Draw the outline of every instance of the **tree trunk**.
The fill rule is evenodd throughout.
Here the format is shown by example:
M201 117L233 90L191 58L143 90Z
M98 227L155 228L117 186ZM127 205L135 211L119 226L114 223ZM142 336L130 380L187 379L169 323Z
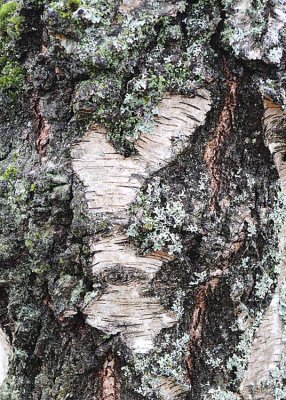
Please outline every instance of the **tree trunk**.
M0 288L0 400L19 400L77 399L86 400L176 400L213 400L286 399L286 368L285 363L286 285L285 250L286 108L285 81L286 5L283 0L196 0L63 0L56 2L42 0L1 1L0 6L0 131L0 253L1 265Z

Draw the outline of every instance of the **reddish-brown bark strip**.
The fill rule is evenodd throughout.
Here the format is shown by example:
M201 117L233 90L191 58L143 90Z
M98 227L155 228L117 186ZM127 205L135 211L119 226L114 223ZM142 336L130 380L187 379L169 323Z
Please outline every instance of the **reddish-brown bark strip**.
M38 90L35 86L32 76L28 76L28 80L32 84L33 88L31 99L31 108L35 116L35 128L34 126L36 132L37 138L34 137L35 143L35 147L37 152L40 156L41 160L46 154L50 136L51 126L48 120L44 115L43 104L42 100L38 92ZM41 50L38 56L45 57L48 52L48 48L42 43ZM43 36L42 39L43 42Z
M36 141L36 149L40 156L44 156L46 155L47 147L49 140L50 135L51 127L47 119L43 114L41 104L41 100L38 99L34 107L37 119L38 131L38 137Z
M219 278L213 278L198 290L195 300L195 306L192 317L190 328L190 338L189 351L190 353L185 362L186 362L187 373L190 381L192 384L193 376L193 355L195 354L202 337L203 331L205 324L207 308L207 304L208 298L217 286L219 282Z
M203 331L206 323L208 308L208 302L211 295L212 295L219 284L221 277L228 271L233 259L244 247L247 236L245 232L241 232L233 242L229 249L223 252L215 264L216 265L220 265L220 269L216 270L213 274L214 276L204 285L197 292L195 299L195 305L191 320L190 328L189 330L190 334L189 353L185 360L188 378L189 378L191 384L193 379L194 361L193 362L194 356L197 352L203 336Z
M116 368L116 360L114 355L111 351L107 356L104 363L103 368L101 375L101 387L100 400L120 400L120 383L118 375Z
M223 70L226 78L228 89L223 108L218 119L213 138L207 144L204 157L208 170L211 176L211 185L212 191L211 208L215 211L217 203L217 197L221 189L222 183L222 175L221 166L224 153L223 144L231 133L234 120L234 113L237 102L237 95L238 79L229 68L225 60L224 59Z

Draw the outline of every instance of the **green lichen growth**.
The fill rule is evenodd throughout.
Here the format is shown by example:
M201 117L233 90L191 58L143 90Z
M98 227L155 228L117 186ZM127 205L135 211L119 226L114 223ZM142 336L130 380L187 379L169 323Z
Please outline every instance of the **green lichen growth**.
M23 69L14 61L7 61L4 65L1 70L0 77L0 89L8 89L19 88L21 85L23 81Z
M70 23L73 18L73 14L82 4L81 0L68 0L64 1L60 1L54 2L51 4L51 8L58 12L60 17L64 20L67 19ZM76 22L75 20L72 22Z
M9 89L18 90L22 86L23 76L23 71L18 61L18 58L16 42L20 35L22 24L24 19L19 13L21 3L18 1L12 1L5 3L0 0L0 90L11 90Z
M0 175L0 180L5 181L9 181L13 180L17 177L18 173L18 168L16 166L12 164Z
M17 15L17 11L19 6L19 1L11 1L7 3L3 3L1 0L0 7L0 35L5 38L6 37L13 38L19 35L20 31L21 25L24 19L22 16Z
M17 3L16 1L12 1L7 3L3 3L3 1L1 2L0 13L0 31L3 33L5 30L7 25L17 9Z
M35 192L37 189L37 184L36 183L32 183L31 186L30 190L31 192Z
M68 0L67 3L66 8L72 11L73 11L77 10L80 6L81 5L81 1L79 0Z

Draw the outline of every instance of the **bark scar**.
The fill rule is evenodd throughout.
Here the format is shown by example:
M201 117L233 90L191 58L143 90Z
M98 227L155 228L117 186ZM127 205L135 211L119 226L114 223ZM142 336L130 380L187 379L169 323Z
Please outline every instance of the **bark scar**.
M193 354L196 354L198 346L199 346L202 338L203 330L205 325L207 310L207 304L210 293L213 293L219 282L219 278L213 278L203 286L199 290L195 298L195 308L193 312L190 328L190 339L189 350L190 354L186 359L186 367L190 381L192 382L193 378L193 371L194 367Z

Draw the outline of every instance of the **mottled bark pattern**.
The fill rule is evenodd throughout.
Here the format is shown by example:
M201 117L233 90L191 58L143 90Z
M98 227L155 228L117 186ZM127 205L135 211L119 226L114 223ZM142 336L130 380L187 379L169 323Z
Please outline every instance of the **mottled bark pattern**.
M285 225L278 236L277 223L283 221L283 206L279 202L279 177L283 197L286 192L285 93L286 3L282 0L195 0L4 0L0 4L0 400L285 400L285 344L282 337L286 326L280 315L286 274L284 257L277 275L277 254L285 255ZM170 247L170 237L175 238L177 246ZM275 366L276 379L270 375Z

